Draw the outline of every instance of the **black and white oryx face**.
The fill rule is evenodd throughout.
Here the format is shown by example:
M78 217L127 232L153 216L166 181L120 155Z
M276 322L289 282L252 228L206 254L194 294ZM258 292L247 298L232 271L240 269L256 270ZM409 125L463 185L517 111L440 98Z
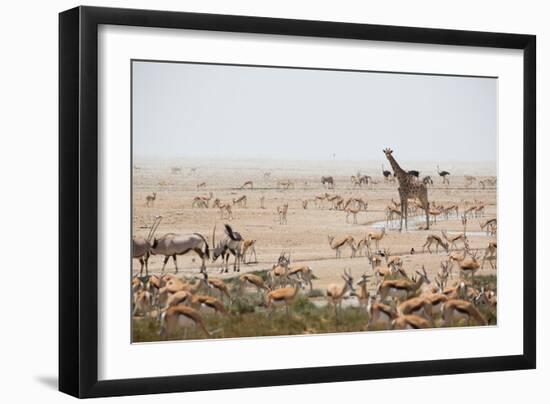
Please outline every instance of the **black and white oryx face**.
M219 242L217 246L213 249L212 254L212 261L214 262L227 251L227 247L223 242Z

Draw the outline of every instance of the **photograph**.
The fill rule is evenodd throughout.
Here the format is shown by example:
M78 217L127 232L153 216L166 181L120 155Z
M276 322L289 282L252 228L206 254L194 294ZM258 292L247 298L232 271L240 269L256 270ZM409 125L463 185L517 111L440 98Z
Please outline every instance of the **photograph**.
M130 61L131 76L132 252L130 274L132 343L186 340L371 332L450 327L497 326L497 293L498 77L491 77L274 66L241 65L135 59Z

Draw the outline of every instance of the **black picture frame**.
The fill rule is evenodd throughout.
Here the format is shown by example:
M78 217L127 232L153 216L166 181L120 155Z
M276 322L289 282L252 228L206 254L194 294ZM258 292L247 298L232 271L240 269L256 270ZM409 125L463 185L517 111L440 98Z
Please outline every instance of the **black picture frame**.
M78 7L60 13L59 18L59 313L59 390L80 398L283 385L495 371L536 368L536 362L536 136L536 36L528 35L316 21L144 10L86 7ZM523 50L524 69L523 110L524 171L523 288L523 355L490 357L289 369L98 381L98 146L98 28L100 24L267 34L380 41L518 49Z

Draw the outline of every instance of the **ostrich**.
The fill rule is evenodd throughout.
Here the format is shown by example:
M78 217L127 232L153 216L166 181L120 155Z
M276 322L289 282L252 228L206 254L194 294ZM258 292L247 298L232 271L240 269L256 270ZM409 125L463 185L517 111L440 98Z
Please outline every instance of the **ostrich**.
M450 174L450 172L446 171L440 171L439 166L437 166L437 171L439 175L442 179L444 184L446 183L449 184L449 180L448 177Z
M392 175L391 171L387 170L384 170L383 164L382 166L382 173L385 179L391 178L389 177Z
M420 173L418 172L420 171L414 170L410 170L409 172L408 170L408 174L411 176L415 176L413 177L419 178Z

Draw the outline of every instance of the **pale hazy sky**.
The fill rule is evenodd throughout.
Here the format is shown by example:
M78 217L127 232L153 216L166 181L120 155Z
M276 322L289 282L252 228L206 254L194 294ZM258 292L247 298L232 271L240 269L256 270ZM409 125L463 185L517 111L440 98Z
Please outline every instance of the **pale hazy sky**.
M133 61L133 144L135 157L202 157L300 159L329 160L335 155L337 160L383 160L382 148L393 147L396 156L403 160L458 161L496 161L497 117L497 79L332 71L173 63L139 62Z

